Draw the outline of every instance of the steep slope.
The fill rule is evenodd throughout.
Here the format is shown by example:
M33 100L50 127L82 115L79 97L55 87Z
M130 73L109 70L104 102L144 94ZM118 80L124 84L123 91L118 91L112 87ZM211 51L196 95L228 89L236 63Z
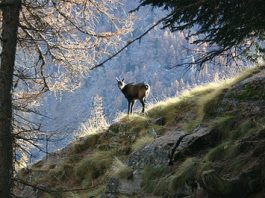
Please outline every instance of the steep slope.
M15 190L20 196L29 197L140 197L183 197L187 196L198 197L262 197L265 192L265 172L263 168L265 164L264 152L265 142L265 67L258 67L244 73L236 79L196 88L183 94L177 98L172 98L154 105L150 107L145 116L139 115L134 115L130 117L125 116L105 130L79 139L56 153L51 154L45 159L29 167L22 169L17 176L17 180L21 182L25 181L32 186L24 187L19 182Z

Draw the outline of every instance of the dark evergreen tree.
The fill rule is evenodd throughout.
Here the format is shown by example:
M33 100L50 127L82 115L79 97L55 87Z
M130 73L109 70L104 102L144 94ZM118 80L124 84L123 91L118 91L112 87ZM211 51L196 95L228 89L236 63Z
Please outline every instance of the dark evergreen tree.
M188 38L195 37L194 44L199 44L208 43L211 47L207 52L196 57L195 62L190 62L190 64L199 64L199 66L203 66L206 62L211 60L220 55L224 55L229 57L228 61L245 54L250 55L249 52L253 52L253 49L258 50L264 57L264 46L262 43L265 39L265 2L262 0L220 0L189 0L185 1L181 0L141 0L141 6L150 5L163 8L167 10L171 13L164 21L164 28L169 28L173 31L184 30L188 30L187 35Z

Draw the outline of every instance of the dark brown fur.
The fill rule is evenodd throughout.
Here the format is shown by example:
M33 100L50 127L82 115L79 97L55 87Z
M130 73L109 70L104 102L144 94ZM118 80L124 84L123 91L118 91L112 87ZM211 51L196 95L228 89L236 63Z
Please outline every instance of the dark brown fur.
M141 102L142 106L142 113L144 113L145 109L145 103L150 91L150 87L148 84L144 83L132 84L133 83L126 84L125 85L124 80L118 80L117 78L119 88L127 99L128 101L128 116L131 112L132 113L133 106L135 102L135 100L139 100Z

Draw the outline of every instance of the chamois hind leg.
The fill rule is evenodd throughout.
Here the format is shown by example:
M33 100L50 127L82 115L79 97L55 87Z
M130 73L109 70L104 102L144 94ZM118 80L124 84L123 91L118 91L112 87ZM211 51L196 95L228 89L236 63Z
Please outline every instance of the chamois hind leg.
M143 98L141 99L139 99L142 105L142 113L144 113L145 109L145 99Z
M133 99L131 102L131 108L130 112L132 115L133 108L135 101Z
M131 101L128 100L128 116L130 113L131 105Z

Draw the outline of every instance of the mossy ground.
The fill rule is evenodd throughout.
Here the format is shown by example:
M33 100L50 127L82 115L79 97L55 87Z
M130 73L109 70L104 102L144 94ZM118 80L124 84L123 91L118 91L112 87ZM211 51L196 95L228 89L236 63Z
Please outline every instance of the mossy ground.
M36 164L29 167L29 171L21 170L17 176L23 179L34 178L28 181L37 184L44 184L58 192L56 193L43 192L39 197L78 197L97 196L104 191L104 187L109 177L113 176L130 179L132 174L132 170L124 164L129 154L152 142L157 137L161 136L168 130L172 128L182 129L188 133L192 133L195 128L202 124L206 125L213 130L216 130L220 136L218 143L207 150L201 152L199 156L188 156L177 163L172 167L145 167L142 191L146 193L151 193L157 195L161 195L165 192L173 193L182 185L188 182L200 180L202 176L205 172L213 169L218 171L236 175L236 170L241 168L247 166L250 154L240 155L242 151L240 140L264 128L265 117L244 117L244 114L231 110L220 113L217 110L221 101L225 94L233 85L258 72L261 68L255 68L244 73L239 77L235 79L198 87L188 92L183 93L180 97L169 99L150 106L145 115L134 114L130 116L122 115L118 118L116 123L112 124L105 132L89 135L69 145L66 150L63 156L57 158L53 156ZM247 85L241 92L228 96L238 100L264 100L264 91L262 86ZM161 125L155 123L154 120L161 117L165 118L165 124ZM79 191L70 191L64 192L64 189L82 189ZM228 166L224 166L225 161L231 161Z

